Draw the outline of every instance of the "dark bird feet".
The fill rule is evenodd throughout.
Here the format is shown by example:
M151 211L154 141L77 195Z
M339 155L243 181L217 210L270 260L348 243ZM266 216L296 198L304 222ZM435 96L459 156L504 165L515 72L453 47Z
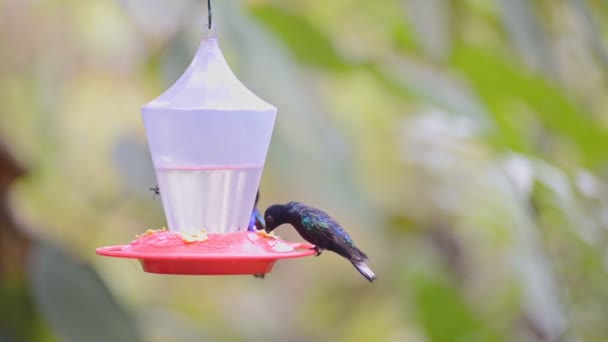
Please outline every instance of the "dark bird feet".
M265 274L254 274L253 276L256 278L264 279L265 278Z
M315 251L315 256L317 256L317 257L321 255L323 251L323 249L322 249L317 246L316 246L312 248L311 249Z

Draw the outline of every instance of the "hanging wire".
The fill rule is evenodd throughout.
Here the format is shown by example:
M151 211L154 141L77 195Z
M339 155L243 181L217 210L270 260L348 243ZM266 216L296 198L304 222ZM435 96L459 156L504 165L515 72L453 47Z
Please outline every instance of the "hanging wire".
M208 28L211 29L212 27L212 13L211 0L207 0L208 10Z

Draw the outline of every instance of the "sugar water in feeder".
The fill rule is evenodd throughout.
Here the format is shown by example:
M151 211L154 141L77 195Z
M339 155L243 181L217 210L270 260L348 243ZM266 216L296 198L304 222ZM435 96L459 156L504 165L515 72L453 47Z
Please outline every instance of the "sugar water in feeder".
M246 230L261 176L276 116L276 108L260 99L242 85L229 68L218 45L216 37L212 34L203 40L194 59L182 77L169 89L159 97L142 107L142 114L169 229L181 233L192 233L204 229L210 233L223 233Z

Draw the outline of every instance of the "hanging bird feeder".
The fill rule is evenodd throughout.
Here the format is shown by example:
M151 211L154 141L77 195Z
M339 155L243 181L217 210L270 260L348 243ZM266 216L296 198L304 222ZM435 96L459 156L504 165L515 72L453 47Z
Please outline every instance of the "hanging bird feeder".
M149 230L128 244L98 248L97 254L111 257L139 259L144 271L152 273L215 275L244 274L262 274L270 272L275 262L281 259L302 257L314 254L311 245L287 242L261 231L248 233L247 229L269 145L277 111L275 107L260 99L240 83L230 69L221 52L211 21L211 9L209 3L209 23L203 40L191 64L177 82L159 97L142 107L142 115L169 230Z

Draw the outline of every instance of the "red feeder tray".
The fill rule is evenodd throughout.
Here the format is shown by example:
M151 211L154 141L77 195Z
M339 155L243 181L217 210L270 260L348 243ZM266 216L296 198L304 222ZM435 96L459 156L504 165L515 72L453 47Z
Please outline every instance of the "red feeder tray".
M221 234L208 234L204 241L187 242L180 234L174 232L162 231L150 231L127 245L110 246L98 248L95 253L103 256L138 259L144 271L149 273L191 275L227 275L250 274L262 274L270 272L275 262L280 259L295 258L309 256L315 254L311 244L287 242L278 238L255 232L240 232Z

